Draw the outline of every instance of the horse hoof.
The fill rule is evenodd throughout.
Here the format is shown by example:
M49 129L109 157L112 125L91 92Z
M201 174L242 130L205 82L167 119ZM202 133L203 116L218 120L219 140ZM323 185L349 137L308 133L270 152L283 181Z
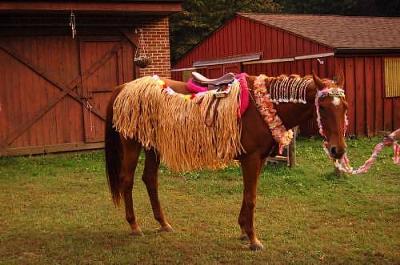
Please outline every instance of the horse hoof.
M249 239L248 235L245 233L243 234L238 238L242 241L248 241Z
M263 244L262 246L261 242L257 241L252 243L251 243L249 248L251 249L249 250L256 251L260 251L264 249Z
M168 224L168 225L163 226L158 229L157 228L157 232L173 232L173 228Z
M144 233L140 230L135 230L131 231L130 235L134 237L139 237L144 236Z

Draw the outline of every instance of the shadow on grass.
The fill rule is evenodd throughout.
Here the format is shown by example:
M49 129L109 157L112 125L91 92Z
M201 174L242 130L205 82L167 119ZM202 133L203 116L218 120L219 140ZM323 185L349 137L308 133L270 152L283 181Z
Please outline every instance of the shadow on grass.
M159 233L154 230L144 230L144 236L133 237L127 231L92 231L80 229L75 231L58 231L44 232L36 231L19 233L11 236L0 238L2 251L1 264L197 264L204 264L215 258L223 258L229 260L240 251L249 252L247 244L243 243L237 238L228 239L232 241L228 243L226 238L208 238L204 241L194 240L194 234L181 232L165 233Z
M348 180L348 176L346 174L342 173L338 173L334 170L333 170L326 173L322 174L322 178L325 180L336 183L343 183L347 181Z
M1 239L2 256L0 263L9 264L74 264L78 261L83 264L92 264L98 261L108 261L113 264L113 259L116 263L123 264L135 264L146 258L150 261L151 254L162 254L161 246L167 246L171 234L159 233L150 230L144 231L145 236L132 236L127 231L92 231L79 229L75 231L67 232L58 231L46 232L33 231L29 233L19 233L16 235L6 237Z

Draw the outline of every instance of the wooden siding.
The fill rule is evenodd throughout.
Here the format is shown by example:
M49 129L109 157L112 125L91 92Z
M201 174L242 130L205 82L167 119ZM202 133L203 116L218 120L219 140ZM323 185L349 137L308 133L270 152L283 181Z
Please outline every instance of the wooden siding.
M257 22L241 17L235 17L186 54L173 68L180 68L191 67L194 62L200 60L207 60L227 57L236 55L262 52L262 59L271 59L298 56L319 53L333 52L330 48L300 37L288 32L261 24Z
M376 135L381 131L391 131L400 127L400 117L399 113L400 105L400 98L386 98L384 91L384 58L379 56L369 56L365 57L357 56L352 57L336 58L337 71L345 71L345 88L349 105L349 120L350 124L349 129L350 134L371 136Z
M332 78L342 71L345 75L345 84L346 96L349 103L349 135L365 135L369 136L376 135L381 131L391 131L400 127L400 97L385 98L384 67L383 56L364 56L348 55L344 57L333 56L322 58L323 64L319 63L317 59L307 59L274 63L243 64L236 68L251 75L266 74L272 76L295 73L302 75L311 74L313 70L322 77ZM190 67L194 61L215 59L250 53L262 52L262 60L279 59L312 54L331 53L333 49L319 44L280 29L272 27L241 17L235 17L189 52L175 65L174 69ZM223 65L216 65L202 71L214 78L216 74L222 74L227 68ZM302 134L308 135L317 133L314 120L300 126ZM180 81L181 73L173 71L173 77Z

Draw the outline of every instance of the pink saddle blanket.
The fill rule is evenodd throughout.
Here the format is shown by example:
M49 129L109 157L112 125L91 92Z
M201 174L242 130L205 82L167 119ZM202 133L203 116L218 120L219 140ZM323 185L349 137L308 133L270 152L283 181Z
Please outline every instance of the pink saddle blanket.
M240 104L240 116L242 116L247 109L249 104L249 89L247 83L246 77L249 76L245 73L240 73L235 76L235 78L239 81L240 85L240 98L239 96ZM198 93L206 92L208 89L207 87L201 86L195 83L194 83L192 79L188 79L190 80L187 83L187 88L189 92L197 94Z

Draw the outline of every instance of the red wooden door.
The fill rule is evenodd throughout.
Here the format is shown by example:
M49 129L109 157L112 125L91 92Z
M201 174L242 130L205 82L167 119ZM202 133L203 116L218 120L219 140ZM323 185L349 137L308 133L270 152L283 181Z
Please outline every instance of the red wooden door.
M102 64L98 66L94 73L87 78L83 78L82 86L83 92L83 98L86 102L86 108L83 109L85 142L100 142L104 140L104 121L97 116L93 115L91 110L94 106L101 114L106 115L106 108L112 92L114 88L118 85L128 81L134 79L133 66L132 62L133 54L132 47L125 42L120 39L117 38L113 39L86 39L80 41L80 60L82 73L90 71L99 60Z
M115 86L134 79L134 68L133 64L134 44L128 39L123 36L104 36L93 39L83 38L73 39L69 36L27 36L19 37L12 36L8 37L0 37L0 109L0 156L14 154L27 154L95 148L102 146L106 105Z

